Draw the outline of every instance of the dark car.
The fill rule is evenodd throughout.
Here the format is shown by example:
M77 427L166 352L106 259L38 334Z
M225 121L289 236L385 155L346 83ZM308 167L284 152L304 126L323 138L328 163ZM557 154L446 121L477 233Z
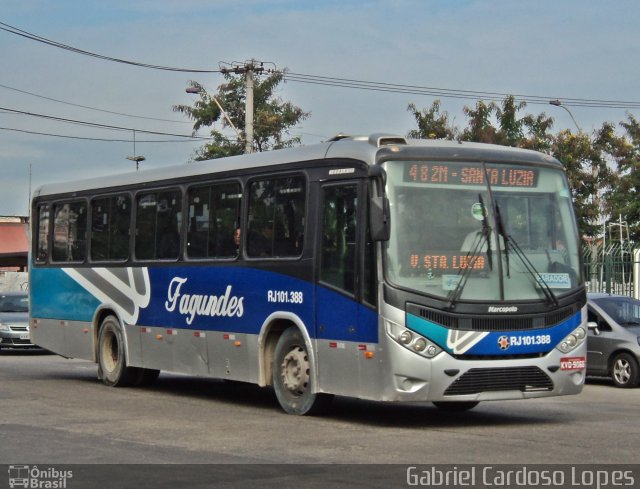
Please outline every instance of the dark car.
M630 297L591 292L588 296L588 325L589 331L587 343L588 352L587 361L587 375L593 376L610 377L617 387L636 387L640 380L640 301Z
M0 292L0 349L9 348L35 348L35 345L31 343L29 332L29 320L28 295L24 292Z

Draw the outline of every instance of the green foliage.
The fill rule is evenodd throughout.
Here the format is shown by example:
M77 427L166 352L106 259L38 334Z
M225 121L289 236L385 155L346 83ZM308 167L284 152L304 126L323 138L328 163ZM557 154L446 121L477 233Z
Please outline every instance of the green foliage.
M453 140L456 136L456 129L449 124L449 117L448 112L440 113L440 100L435 100L430 108L419 111L414 104L409 104L408 110L415 118L418 129L409 131L407 137L415 139L444 139Z
M206 93L202 86L196 82L190 82L190 87L198 91L199 98L193 106L183 105L174 105L173 110L185 115L194 121L193 133L204 127L211 127L211 141L197 151L194 159L197 161L235 155L244 153L246 135L243 130L245 123L245 79L243 74L224 73L226 82L220 85L216 94L212 96ZM263 79L254 78L254 126L253 147L255 151L265 151L290 147L300 144L300 138L289 135L288 131L310 115L290 102L285 102L276 96L276 91L283 79L283 73L272 73ZM215 128L214 124L219 122L222 129L231 127L229 123L215 101L213 96L224 109L228 117L240 134L233 137L225 136L222 131Z
M621 122L620 126L625 130L625 135L621 137L612 136L611 152L616 164L618 171L608 192L605 192L607 210L612 219L616 220L620 215L629 225L630 238L636 243L640 241L640 122L631 115L627 115L627 122Z

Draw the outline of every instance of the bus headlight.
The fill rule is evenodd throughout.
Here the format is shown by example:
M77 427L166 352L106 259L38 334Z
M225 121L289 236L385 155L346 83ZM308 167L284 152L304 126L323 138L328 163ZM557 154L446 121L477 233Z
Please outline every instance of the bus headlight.
M584 342L586 336L586 332L581 325L569 334L558 344L557 348L563 353L567 353L571 351Z
M413 336L411 332L407 330L405 330L399 335L398 339L400 343L406 346L410 344L413 339Z
M391 321L385 321L386 329L387 334L398 343L404 347L426 358L432 358L438 355L442 350L441 348L426 338Z

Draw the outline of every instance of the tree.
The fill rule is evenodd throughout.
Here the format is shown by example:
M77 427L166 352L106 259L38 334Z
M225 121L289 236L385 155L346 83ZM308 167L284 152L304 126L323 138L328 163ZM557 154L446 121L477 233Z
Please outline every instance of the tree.
M591 171L595 155L589 136L584 133L574 134L569 130L563 130L554 137L551 154L557 159L562 162L568 179L575 211L578 222L579 231L581 236L592 237L598 235L598 222L600 214L600 207L597 199L598 187L594 172Z
M416 139L444 139L453 140L456 136L456 128L450 125L448 112L440 113L440 100L435 100L429 109L418 110L414 103L409 104L407 109L415 118L418 129L410 130L406 137Z
M229 119L236 128L244 128L246 91L244 74L224 73L226 83L219 85L217 94L210 96L198 82L190 81L190 87L198 93L199 99L192 105L174 105L173 110L185 115L194 121L193 133L204 127L212 127L211 132L212 140L196 151L194 159L198 161L227 156L242 154L245 148L245 134L242 130L239 137L228 137L213 125L220 121L222 129L229 127L229 123L216 103L214 97L224 109ZM265 151L290 147L300 144L300 138L289 135L288 131L311 114L290 103L284 101L275 95L277 88L283 80L283 72L275 72L260 80L257 76L254 82L254 129L253 146L256 151Z
M502 145L516 147L520 146L524 138L524 132L525 120L517 117L518 112L526 107L526 102L516 103L514 96L510 95L503 100L502 107L494 105L494 109L499 126L499 130L495 132L494 143Z
M469 125L462 133L461 139L465 141L488 143L494 143L497 130L493 125L491 121L492 114L496 111L497 106L493 102L486 104L483 100L476 103L475 109L465 106L463 111L469 120Z
M610 151L616 162L618 173L609 191L605 193L607 210L611 218L615 221L620 215L629 225L629 231L631 240L636 242L640 241L640 122L631 115L627 115L627 122L621 122L620 126L625 129L625 136L612 138Z

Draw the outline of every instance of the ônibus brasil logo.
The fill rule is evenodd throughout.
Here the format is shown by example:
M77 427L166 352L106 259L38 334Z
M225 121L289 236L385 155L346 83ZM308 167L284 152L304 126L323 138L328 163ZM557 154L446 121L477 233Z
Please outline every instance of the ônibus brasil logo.
M55 468L49 467L45 469L39 469L38 466L20 465L9 465L8 473L9 477L9 486L11 489L19 487L38 489L67 489L67 480L73 478L73 472L69 470L60 470Z

